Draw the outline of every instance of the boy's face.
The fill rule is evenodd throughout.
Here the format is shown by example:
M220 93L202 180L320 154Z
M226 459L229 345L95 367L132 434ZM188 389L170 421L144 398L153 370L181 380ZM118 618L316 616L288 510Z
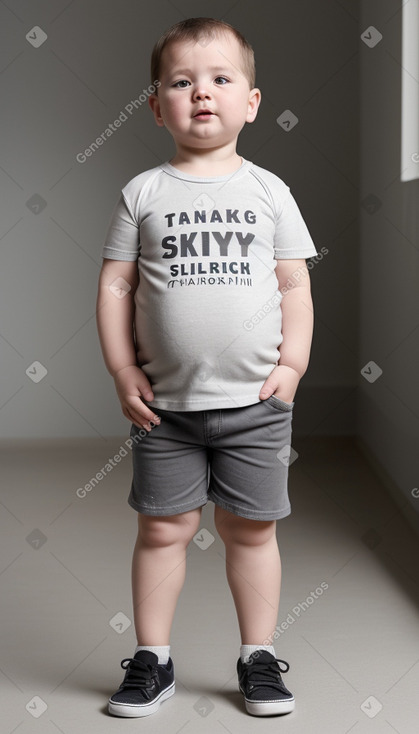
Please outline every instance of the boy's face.
M172 135L177 145L191 149L214 148L223 146L235 141L245 122L252 122L256 117L261 95L258 89L250 90L248 81L242 69L243 63L239 44L231 33L217 35L209 43L181 42L172 43L165 47L162 56L158 95L150 95L149 102L158 125L166 127ZM212 114L196 115L202 109L209 110Z

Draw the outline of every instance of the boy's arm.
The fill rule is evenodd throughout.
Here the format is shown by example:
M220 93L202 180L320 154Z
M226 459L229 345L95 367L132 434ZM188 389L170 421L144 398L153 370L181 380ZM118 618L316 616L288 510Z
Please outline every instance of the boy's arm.
M118 261L104 258L99 278L97 301L97 327L105 364L112 377L121 369L127 366L137 365L133 331L134 309L133 296L138 284L138 267L137 262ZM123 286L123 281L117 278L123 279L130 287L129 291L124 297L119 297L109 289L112 284ZM117 294L123 296L123 289ZM128 290L128 285L124 289Z
M286 402L292 403L300 380L307 368L309 361L314 321L309 272L307 268L305 259L277 260L276 271L279 290L284 289L281 304L283 341L279 347L280 355L278 366L274 368L262 387L260 394L260 399L265 399L274 393Z
M149 421L155 421L155 414L141 401L141 395L147 400L152 400L154 396L147 377L137 364L133 324L134 318L134 296L139 280L137 261L129 262L104 258L99 278L96 315L98 334L106 367L114 379L117 392L125 416L135 424L150 430ZM112 293L111 285L118 290Z

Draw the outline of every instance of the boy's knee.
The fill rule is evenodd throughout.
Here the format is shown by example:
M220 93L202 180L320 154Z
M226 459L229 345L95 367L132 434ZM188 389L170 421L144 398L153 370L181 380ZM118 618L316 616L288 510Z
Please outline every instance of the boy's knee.
M244 518L226 511L218 512L215 513L215 526L221 538L226 545L233 543L250 546L258 546L266 543L275 535L276 529L276 521L261 521Z
M177 544L187 545L196 533L199 527L201 511L195 511L169 516L150 516L138 513L138 537L143 544L153 547L166 547Z

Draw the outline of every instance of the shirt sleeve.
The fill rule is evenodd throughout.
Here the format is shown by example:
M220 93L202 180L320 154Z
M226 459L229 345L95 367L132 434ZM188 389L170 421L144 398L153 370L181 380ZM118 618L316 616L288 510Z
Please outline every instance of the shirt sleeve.
M114 208L102 250L102 257L111 259L129 261L134 261L138 259L140 251L139 226L122 191L120 197Z
M289 190L280 213L277 218L276 225L274 243L274 259L289 259L308 258L317 255L317 251L308 229L296 202Z

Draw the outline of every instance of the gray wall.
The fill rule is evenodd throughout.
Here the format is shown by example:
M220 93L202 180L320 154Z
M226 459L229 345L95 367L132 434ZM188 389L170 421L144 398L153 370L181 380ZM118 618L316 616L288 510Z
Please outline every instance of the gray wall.
M384 37L373 49L363 46L360 53L361 187L359 280L359 304L361 316L359 323L359 364L361 368L370 361L374 361L383 372L372 384L359 374L357 431L359 443L406 513L418 527L419 447L419 216L419 180L400 182L401 95L401 49L402 3L378 0L362 1L361 16L361 29L374 25Z
M318 248L327 247L330 253L311 270L316 319L311 365L300 387L294 420L295 433L353 433L355 429L354 398L357 383L358 287L358 71L359 49L357 2L300 0L276 3L176 1L136 2L132 0L74 2L16 0L13 4L0 3L0 22L4 30L0 69L3 122L1 167L2 214L0 228L1 285L1 362L0 437L21 438L119 435L130 430L101 357L95 322L95 303L101 248L111 212L121 187L136 174L173 156L174 148L166 131L155 126L147 104L142 104L84 164L75 159L149 84L149 58L154 40L172 23L193 15L214 15L237 25L254 45L263 100L256 123L247 126L239 140L238 153L282 177L295 195ZM275 121L285 109L292 109L300 122L287 133ZM36 49L24 36L36 25L48 35L46 41ZM25 372L36 361L48 372L37 384Z

